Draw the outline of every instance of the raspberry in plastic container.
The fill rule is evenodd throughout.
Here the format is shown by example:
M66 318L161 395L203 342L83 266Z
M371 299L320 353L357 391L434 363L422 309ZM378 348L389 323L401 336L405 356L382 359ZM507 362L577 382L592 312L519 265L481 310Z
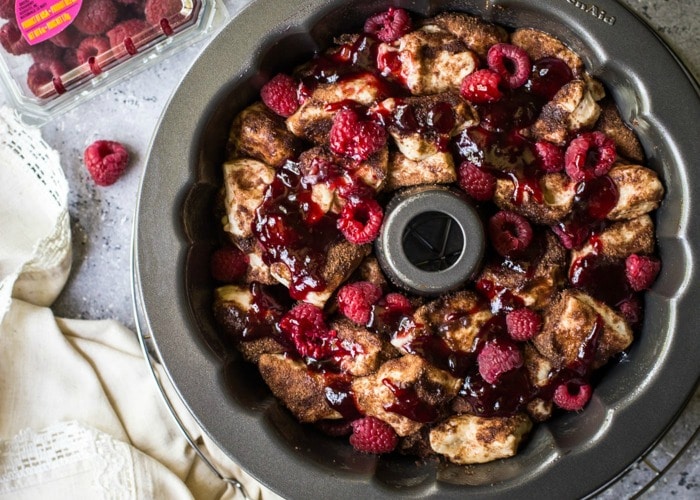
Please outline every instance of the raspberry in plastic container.
M26 122L40 125L86 100L118 81L146 67L144 59L159 61L185 44L190 44L212 30L214 23L214 0L56 0L43 3L32 0L3 0L0 6L0 81L6 93Z

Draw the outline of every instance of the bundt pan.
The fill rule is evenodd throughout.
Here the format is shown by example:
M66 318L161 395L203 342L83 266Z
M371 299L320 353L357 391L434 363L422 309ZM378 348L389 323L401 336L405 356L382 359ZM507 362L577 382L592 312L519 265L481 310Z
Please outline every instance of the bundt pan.
M689 399L700 375L699 294L697 262L700 258L700 171L692 165L700 156L696 125L700 112L698 89L676 58L644 23L612 0L543 2L539 0L433 1L258 0L240 14L210 43L186 75L163 114L152 143L136 216L134 271L142 284L134 289L145 307L145 318L170 379L201 426L235 461L267 487L287 498L446 498L579 497L594 493L613 480L658 440ZM301 425L274 399L255 369L218 338L211 311L213 283L208 273L208 259L215 242L214 198L221 184L220 166L230 123L237 112L254 100L262 84L278 71L288 71L323 47L337 33L360 30L367 16L385 9L392 4L426 16L450 10L467 12L510 27L528 26L544 30L564 41L581 55L591 73L602 80L644 145L648 165L658 171L668 193L656 216L658 245L663 262L662 274L646 297L646 316L643 328L623 361L609 368L584 411L561 415L535 428L517 457L476 466L460 466L396 456L377 457L354 452L350 445Z

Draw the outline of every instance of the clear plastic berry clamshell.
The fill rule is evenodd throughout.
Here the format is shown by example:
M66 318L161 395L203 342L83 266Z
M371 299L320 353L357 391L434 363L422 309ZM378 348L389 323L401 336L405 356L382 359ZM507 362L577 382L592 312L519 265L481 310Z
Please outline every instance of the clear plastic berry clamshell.
M145 68L153 61L160 60L184 45L189 45L210 31L214 24L215 0L50 0L43 2L28 0L0 0L0 80L6 94L27 123L40 125L85 101L116 82Z

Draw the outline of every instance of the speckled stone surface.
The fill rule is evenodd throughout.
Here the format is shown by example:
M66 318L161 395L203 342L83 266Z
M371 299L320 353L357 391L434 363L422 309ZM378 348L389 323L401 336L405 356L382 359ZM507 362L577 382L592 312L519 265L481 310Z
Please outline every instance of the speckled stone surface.
M139 183L144 167L149 143L159 117L178 82L204 44L200 43L150 67L142 73L117 85L76 109L45 125L42 131L47 142L60 152L64 169L71 188L69 202L72 223L74 256L72 274L66 287L54 307L55 313L63 317L92 319L113 318L134 329L130 275L130 249L132 225ZM674 458L700 425L700 391L698 391L671 430L646 458L633 466L627 473L598 497L607 499L631 497L659 475L659 480L642 494L644 498L700 498L700 437L693 440L679 459ZM700 79L700 0L620 0L657 31L685 63L696 79ZM132 159L128 172L118 183L108 188L97 188L90 180L82 164L82 150L98 137L120 141L128 146ZM249 2L245 0L225 0L226 8L232 16ZM0 104L5 103L5 96L0 93ZM658 472L669 467L661 477Z

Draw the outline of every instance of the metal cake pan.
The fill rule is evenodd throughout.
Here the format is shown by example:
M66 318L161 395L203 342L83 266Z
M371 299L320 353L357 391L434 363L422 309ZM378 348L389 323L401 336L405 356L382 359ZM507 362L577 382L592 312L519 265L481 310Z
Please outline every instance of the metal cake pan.
M700 256L700 220L690 215L698 212L700 173L691 166L700 156L695 125L700 114L699 89L665 44L640 20L613 0L582 1L427 1L258 0L229 23L194 63L168 104L155 134L141 188L134 229L134 271L141 283L133 290L143 305L145 326L152 332L158 353L175 388L203 429L244 469L269 488L287 498L486 497L580 497L595 492L610 482L656 442L682 409L700 377L700 339L696 307L700 300L696 262ZM334 34L361 29L364 18L391 5L404 7L421 16L448 10L467 12L510 27L531 26L554 34L581 55L590 73L602 80L644 145L648 165L658 171L668 193L656 215L658 246L664 265L660 278L646 297L646 318L641 332L623 362L609 368L583 413L561 415L537 427L517 457L477 466L459 466L392 457L377 457L355 453L350 446L303 427L273 398L255 370L217 336L211 312L212 286L208 271L208 257L215 243L214 197L221 184L220 166L230 122L237 111L254 100L261 85L276 72L288 70L324 46Z

